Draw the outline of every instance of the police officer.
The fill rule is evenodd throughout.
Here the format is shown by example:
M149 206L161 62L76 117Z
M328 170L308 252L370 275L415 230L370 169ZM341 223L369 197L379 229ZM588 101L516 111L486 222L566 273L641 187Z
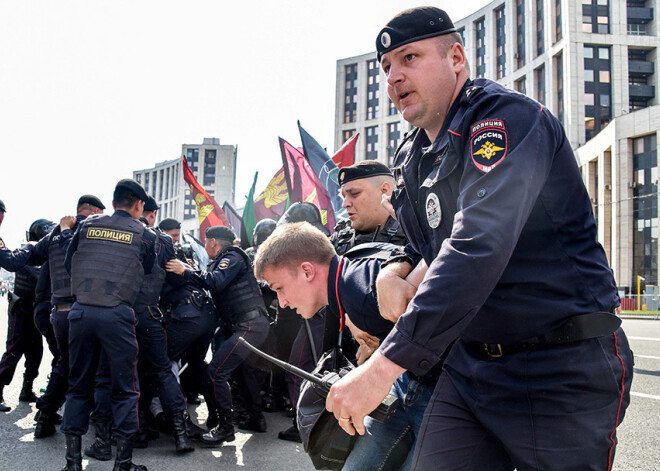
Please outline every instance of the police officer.
M211 446L220 445L223 441L234 441L234 429L231 418L232 398L228 381L231 375L243 362L250 352L246 348L238 344L238 338L242 337L256 345L261 345L267 337L269 325L266 315L266 309L248 257L243 250L232 245L237 236L228 227L222 226L214 226L206 230L205 247L211 261L206 274L200 274L186 269L186 265L178 260L169 261L167 271L172 271L196 282L210 291L221 318L232 330L231 336L215 351L206 376L205 395L210 414L214 415L218 425L201 437L202 442ZM240 427L261 432L266 432L266 424L261 409L260 387L249 369L242 369L243 380L247 387L250 418Z
M21 357L25 355L25 370L22 389L19 395L19 402L35 402L37 398L32 389L33 381L37 376L43 353L43 346L41 336L34 323L33 314L35 303L35 290L41 267L27 265L16 272L14 290L10 297L8 323L8 333L6 343L6 351L0 360L0 411L7 412L11 409L3 401L3 390L5 386L11 383L16 367ZM45 219L40 219L31 224L28 234L28 242L34 244L52 229L54 223Z
M67 385L69 362L68 356L69 330L68 314L75 299L71 292L70 277L64 266L67 246L73 235L73 229L88 216L94 214L102 214L105 207L101 201L96 196L87 194L79 197L75 218L69 217L62 218L59 225L46 237L42 238L35 247L30 262L36 264L44 264L47 260L50 278L52 312L50 319L55 337L59 354L59 359L51 371L45 393L38 398L36 405L38 410L36 418L37 423L34 434L35 438L45 438L55 433L55 426L59 420L58 409L64 404Z
M61 429L66 436L66 470L82 470L81 438L88 430L93 384L101 352L106 354L111 373L113 425L117 438L117 452L114 470L144 471L146 467L132 464L133 436L138 428L137 408L139 395L136 368L138 349L135 333L135 314L131 306L135 303L144 277L150 274L156 257L154 251L155 235L137 220L142 214L147 195L142 187L135 181L126 178L116 185L113 197L115 212L112 216L101 215L89 217L78 227L68 247L65 264L71 275L71 292L77 298L69 314L70 328L69 346L70 360L69 390L66 395L66 406Z
M407 241L399 224L381 204L382 196L390 196L395 186L394 179L390 170L386 165L374 160L365 160L339 170L338 176L343 198L343 206L347 211L349 219L340 221L335 228L335 233L330 237L338 254L343 254L355 246L367 242L384 242L399 245L405 245Z
M251 261L253 261L258 248L276 228L277 222L269 218L258 221L253 230L252 240L253 246L246 249L246 252L250 258Z
M405 119L417 127L397 152L395 177L398 187L391 200L410 243L408 261L390 265L378 275L379 306L393 313L391 294L402 273L422 257L430 269L397 325L368 363L334 385L326 404L335 415L348 433L364 433L363 418L387 393L394 378L406 370L422 375L438 362L454 340L427 411L415 453L413 469L610 469L614 454L616 429L628 405L633 357L614 311L619 304L615 283L602 248L596 241L596 227L589 198L561 124L541 104L486 79L470 80L461 39L445 11L430 7L407 10L392 19L377 37L378 57L388 82L388 94Z

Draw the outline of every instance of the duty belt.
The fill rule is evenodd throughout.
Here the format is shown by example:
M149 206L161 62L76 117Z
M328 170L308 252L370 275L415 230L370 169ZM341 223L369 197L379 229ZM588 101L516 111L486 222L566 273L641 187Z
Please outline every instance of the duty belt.
M621 324L621 319L612 313L598 312L573 316L559 327L545 334L523 340L514 344L502 344L470 342L467 345L491 358L500 358L504 355L549 347L560 344L595 338L610 334L616 330Z
M249 321L257 318L263 315L261 310L253 310L246 313L239 315L236 321L236 324Z
M53 309L57 312L66 312L71 310L72 306L72 304L57 304L53 306Z

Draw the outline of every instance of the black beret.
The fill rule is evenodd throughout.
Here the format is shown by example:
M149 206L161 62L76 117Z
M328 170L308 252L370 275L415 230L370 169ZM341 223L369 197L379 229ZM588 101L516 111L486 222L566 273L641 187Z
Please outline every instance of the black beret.
M120 189L124 189L129 191L141 200L146 202L149 198L146 192L142 186L133 179L123 179L117 183L115 188L115 192Z
M399 47L409 43L436 36L452 33L456 31L453 23L445 11L435 7L418 7L403 11L394 17L380 32L376 41L378 61L380 61L384 54Z
M373 160L365 160L348 167L341 168L338 173L338 182L340 186L351 181L375 176L384 175L392 176L390 169L383 163Z
M205 233L206 238L210 238L224 240L233 242L236 238L236 236L230 228L226 226L214 226L207 229Z
M181 228L181 226L180 222L175 219L171 218L166 218L161 221L159 225L159 228L164 231L167 231Z
M79 207L84 204L86 203L92 205L101 209L105 209L105 207L101 201L100 199L95 196L90 194L86 194L86 195L81 196L78 201L77 207Z
M145 203L143 211L147 211L149 212L154 211L160 209L160 207L152 196L148 196L148 198L146 202Z
M0 212L6 212L6 209L4 204L1 199L0 202Z

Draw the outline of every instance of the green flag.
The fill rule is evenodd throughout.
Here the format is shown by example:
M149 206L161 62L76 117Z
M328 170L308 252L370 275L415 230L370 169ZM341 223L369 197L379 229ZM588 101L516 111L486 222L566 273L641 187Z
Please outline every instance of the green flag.
M254 196L255 190L258 174L256 171L255 174L253 184L247 196L242 218L243 218L243 226L245 229L245 234L247 238L248 245L240 244L244 247L248 247L252 246L252 240L251 240L253 231L256 224L254 206Z

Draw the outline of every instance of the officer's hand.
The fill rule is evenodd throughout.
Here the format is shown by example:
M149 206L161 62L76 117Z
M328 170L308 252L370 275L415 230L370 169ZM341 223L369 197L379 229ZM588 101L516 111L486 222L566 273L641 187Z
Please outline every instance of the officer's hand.
M352 335L359 345L357 355L358 365L363 364L373 353L379 347L379 339L356 327L350 319L348 315L345 315L346 323Z
M391 194L383 194L381 197L381 206L382 206L387 210L390 215L390 216L396 220L396 214L392 204L391 203Z
M326 409L334 414L342 428L350 435L355 435L356 430L361 436L365 434L364 418L378 406L390 391L392 384L405 370L394 363L381 354L378 350L372 357L372 358L363 365L353 370L333 385L326 399Z
M362 344L360 344L356 353L357 366L359 366L363 364L371 357L375 350Z
M76 222L76 220L75 216L65 216L61 218L60 223L60 230L62 231L66 229L71 229L75 226Z
M181 261L176 259L171 259L173 260L168 261L165 267L168 272L172 272L179 275L183 275L186 269L186 265L182 262Z
M410 264L403 262L386 266L379 274L376 281L377 294L379 310L382 317L392 322L396 322L405 311L409 302L416 293L416 287L406 281L404 278L408 275L412 268Z

